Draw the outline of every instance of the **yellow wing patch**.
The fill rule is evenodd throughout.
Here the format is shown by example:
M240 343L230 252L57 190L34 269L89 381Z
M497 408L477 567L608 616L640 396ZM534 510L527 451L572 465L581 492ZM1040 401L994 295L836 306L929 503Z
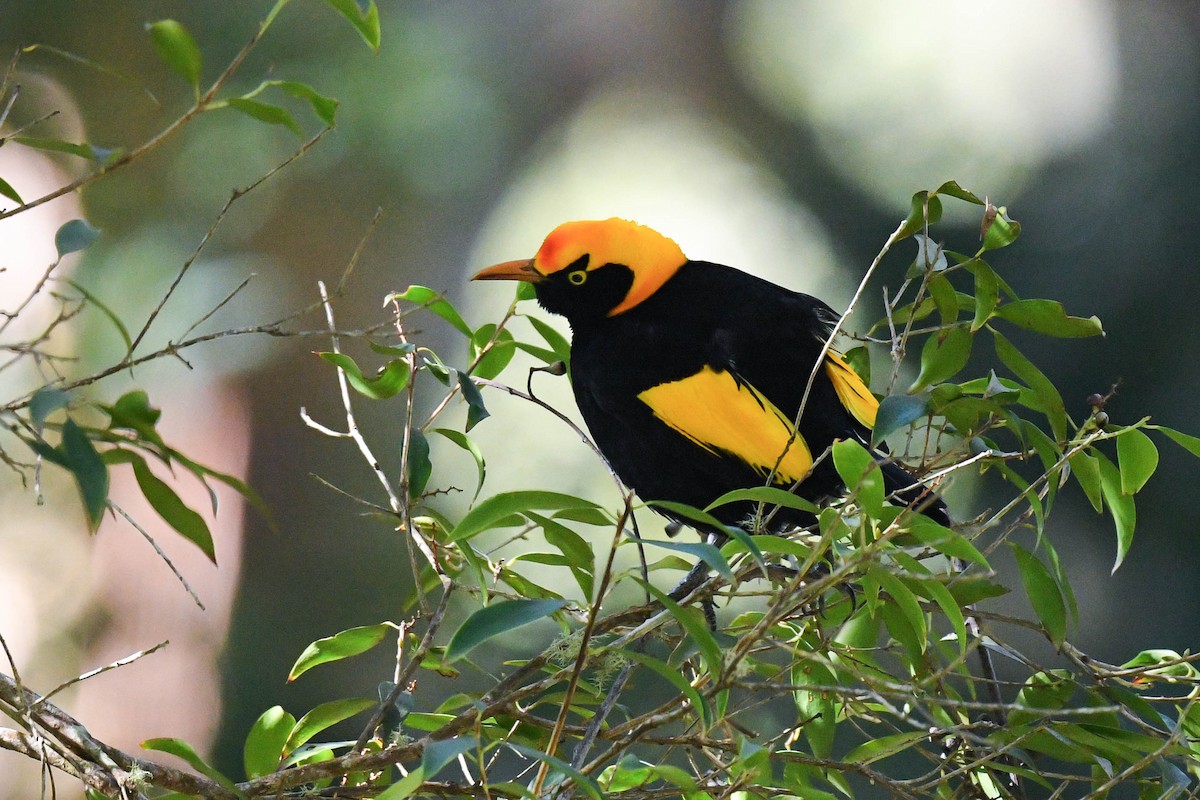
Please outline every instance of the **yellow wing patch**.
M710 452L723 451L739 458L765 477L779 461L776 477L779 482L797 481L805 477L813 467L813 460L807 444L798 433L793 437L792 421L786 417L764 396L751 386L738 383L730 373L705 366L701 371L683 379L651 387L637 395L661 421Z
M860 377L840 355L831 350L827 354L825 368L841 403L860 423L870 429L874 428L879 403Z

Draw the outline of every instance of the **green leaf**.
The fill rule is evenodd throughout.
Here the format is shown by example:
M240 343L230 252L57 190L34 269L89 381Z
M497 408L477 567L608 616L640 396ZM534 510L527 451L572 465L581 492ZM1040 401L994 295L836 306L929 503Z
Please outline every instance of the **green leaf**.
M462 736L443 740L431 740L426 744L422 754L421 770L428 779L433 779L446 766L463 754L479 748L479 741L473 737Z
M376 800L405 800L416 792L424 782L425 778L423 768L419 767L409 770L408 774L387 788L376 796Z
M996 212L990 223L986 223L985 231L983 237L983 250L985 251L1002 248L1012 243L1020 235L1021 225L1007 217L1007 209L1001 206Z
M834 442L832 447L834 463L839 475L863 508L872 518L877 519L882 515L885 491L881 469L872 456L861 444L851 439L845 439Z
M10 199L19 204L23 204L24 202L21 197L13 187L8 182L1 178L0 179L0 194Z
M113 152L92 146L85 143L79 144L50 138L23 136L12 136L11 141L32 148L50 152L59 152L102 163Z
M924 612L912 591L899 578L883 569L873 567L868 569L867 574L878 583L881 588L888 593L892 602L888 605L898 610L913 634L913 641L905 644L911 649L915 649L917 653L923 653L927 647L928 630Z
M1061 645L1066 636L1066 610L1060 588L1052 575L1039 559L1015 542L1009 541L1008 543L1014 554L1025 590L1033 608L1051 640L1057 645Z
M528 315L527 319L555 354L555 360L560 360L569 363L570 359L570 342L552 326L536 316Z
M61 447L70 471L74 474L84 506L90 530L95 531L101 521L108 502L109 482L108 468L86 433L69 417L63 425Z
M914 193L911 200L910 212L897 236L897 240L909 237L922 230L928 225L934 224L940 220L942 212L942 204L935 194L925 191Z
M393 293L387 297L388 302L396 300L404 300L428 309L449 323L470 340L474 332L466 323L456 309L445 299L444 295L424 286L418 285L411 285L401 293ZM349 0L352 4L355 0Z
M935 190L935 194L949 196L977 205L984 205L985 201L972 192L961 187L957 181L950 180L945 182Z
M889 395L883 398L878 409L871 439L873 446L878 445L886 436L929 414L929 396L902 395Z
M42 387L36 391L29 401L29 409L31 420L35 429L39 432L44 428L44 424L49 415L58 409L66 407L70 400L69 394L59 389L48 387Z
M202 67L202 58L200 50L194 39L182 24L175 20L166 19L147 24L146 29L150 32L155 48L163 62L171 69L186 79L194 88L198 88Z
M735 579L728 562L717 547L704 542L693 543L655 540L635 537L631 537L636 541L673 551L685 553L694 557L701 559L725 579L732 583Z
M1156 430L1162 433L1182 447L1186 449L1195 456L1200 457L1200 437L1192 436L1163 426L1149 425L1148 429Z
M230 107L252 118L271 124L284 126L299 136L303 136L303 131L287 109L257 100L243 97L230 98L227 102Z
M547 542L561 552L585 597L590 599L594 591L594 579L595 567L594 554L591 547L583 537L556 520L531 512L526 512L527 519L541 526Z
M1020 327L1045 335L1063 338L1081 338L1104 334L1103 327L1098 317L1094 316L1086 318L1071 316L1067 314L1062 304L1056 301L1041 299L1016 300L1001 306L994 315Z
M1156 470L1159 460L1159 456L1157 448L1149 437L1138 429L1128 428L1117 437L1117 450L1120 472L1122 493L1129 495L1139 492Z
M928 738L929 734L923 731L910 731L895 734L891 734L870 740L852 749L842 760L848 763L855 764L870 764L874 762L902 752L911 751L911 745Z
M368 651L381 642L393 628L390 624L379 623L374 625L351 628L338 633L312 642L299 657L289 673L287 680L292 681L313 667L355 656Z
M545 763L559 773L572 780L577 787L593 800L606 800L606 798L593 778L572 767L567 763L555 757L513 741L504 741L508 747L525 756Z
M1069 421L1061 396L1051 381L1034 365L998 332L993 331L995 352L1005 366L1032 390L1043 406L1042 410L1049 422L1055 438L1062 440L1066 438L1066 431Z
M512 359L516 351L516 344L511 333L503 328L497 333L497 324L489 323L482 326L473 333L471 340L471 348L472 358L479 358L470 373L475 377L483 379L491 379L499 375ZM482 357L477 356L489 343L493 344Z
M205 761L188 743L176 738L151 738L140 743L143 749L167 753L180 758L199 772L240 796L244 796L242 792L238 790L232 781Z
M704 513L735 502L747 501L764 503L769 506L778 506L817 514L820 510L815 504L788 491L774 486L757 486L727 492L716 499L703 509Z
M598 504L582 498L554 492L540 491L515 491L495 495L481 502L468 512L448 534L449 542L461 542L473 537L493 526L498 522L513 515L533 510L600 509Z
M409 489L409 495L411 499L417 498L424 492L432 473L433 466L430 457L430 450L427 438L420 430L414 427L410 432L409 448L407 458Z
M951 557L973 562L988 570L992 569L983 554L967 539L952 529L941 525L924 515L911 512L901 512L905 514L904 527L907 532L923 544Z
M468 405L467 416L465 430L469 431L477 424L490 415L485 406L482 395L478 387L467 373L456 370L458 382L464 398Z
M60 226L55 235L55 243L59 258L71 253L85 249L95 242L99 237L101 232L82 219L73 219Z
M1112 570L1113 574L1120 567L1132 543L1136 521L1136 510L1133 496L1122 491L1122 476L1117 467L1103 454L1097 453L1100 474L1101 488L1105 501L1115 525L1117 537L1117 553Z
M280 706L276 705L263 712L253 725L247 736L243 750L243 760L247 778L254 778L275 772L284 757L284 747L296 723L296 718Z
M472 613L454 633L446 649L446 662L453 662L463 657L475 647L496 636L547 617L565 606L567 601L558 599L518 599L494 602Z
M201 515L186 505L172 488L153 473L143 458L132 454L130 461L141 492L160 517L185 538L197 545L212 562L216 563L214 542L206 522Z
M470 454L475 462L477 470L477 484L471 500L472 504L476 500L486 477L486 464L482 452L471 438L464 433L452 429L438 428L430 431L449 440Z
M347 698L322 703L305 714L295 725L291 731L284 748L285 754L289 754L306 743L319 733L336 724L376 705L376 700L369 698Z
M361 6L358 0L326 0L326 2L347 20L358 32L362 38L372 50L378 52L381 42L381 33L379 13L374 0L368 0L365 6Z
M278 86L283 91L308 103L317 117L327 125L334 125L336 112L339 104L337 100L321 95L309 85L301 82L280 80L268 82L268 85Z
M1104 509L1101 485L1099 464L1097 458L1084 451L1079 451L1068 457L1068 463L1073 475L1097 513L1102 513Z
M351 386L359 393L369 398L377 400L387 399L394 396L407 386L410 376L410 370L408 362L402 359L394 360L385 365L373 379L366 377L352 358L342 353L326 352L318 352L318 356L342 369Z
M655 586L637 578L636 580L664 607L688 634L696 646L705 663L708 672L715 678L721 674L723 660L719 646L702 613L696 608L684 608Z
M969 328L962 324L940 333L929 336L922 349L920 374L909 389L909 393L914 393L930 385L944 381L956 374L965 366L970 355L972 338Z
M713 724L713 714L712 710L697 690L678 669L660 660L633 649L621 650L623 655L648 668L668 682L684 697L688 700L700 718L703 728L707 729Z
M968 268L975 277L975 312L971 328L972 333L978 331L991 317L997 305L999 294L997 276L990 266L979 260L973 260Z

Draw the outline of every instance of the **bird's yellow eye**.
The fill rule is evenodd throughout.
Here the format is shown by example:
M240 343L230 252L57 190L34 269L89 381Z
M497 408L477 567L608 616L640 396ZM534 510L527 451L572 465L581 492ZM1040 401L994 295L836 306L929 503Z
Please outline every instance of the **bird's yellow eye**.
M587 279L587 274L585 270L576 270L568 273L567 277L570 283L577 286L583 284Z

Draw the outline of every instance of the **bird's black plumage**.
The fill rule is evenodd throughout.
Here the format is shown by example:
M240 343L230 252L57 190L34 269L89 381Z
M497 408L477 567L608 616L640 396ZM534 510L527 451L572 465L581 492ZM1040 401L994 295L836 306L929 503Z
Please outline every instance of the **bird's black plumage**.
M619 477L645 500L670 500L702 508L727 491L764 484L786 446L786 436L800 408L807 383L838 314L820 300L723 265L687 259L667 237L620 219L568 224L553 232L534 261L503 264L476 277L507 277L533 281L540 304L569 321L573 335L570 370L577 405L597 445ZM832 371L819 369L800 419L796 444L773 480L814 502L845 491L830 458L819 458L836 439L870 440L870 428L839 395ZM881 456L886 489L909 503L926 491L906 470ZM725 524L741 524L752 511L749 503L725 505L712 513ZM875 401L856 376L842 378L842 389L858 388L873 420ZM945 507L938 498L926 498L923 511L939 522L948 523ZM812 517L782 508L774 521L783 524L808 524Z

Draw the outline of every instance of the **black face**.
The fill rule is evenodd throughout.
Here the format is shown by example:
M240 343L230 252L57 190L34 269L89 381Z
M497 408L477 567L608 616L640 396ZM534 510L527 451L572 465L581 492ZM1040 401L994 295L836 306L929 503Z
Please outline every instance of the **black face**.
M574 326L603 318L626 297L633 283L633 272L622 264L607 264L594 270L587 270L588 256L584 255L566 268L553 273L537 284L535 290L540 305L548 311L564 316Z

